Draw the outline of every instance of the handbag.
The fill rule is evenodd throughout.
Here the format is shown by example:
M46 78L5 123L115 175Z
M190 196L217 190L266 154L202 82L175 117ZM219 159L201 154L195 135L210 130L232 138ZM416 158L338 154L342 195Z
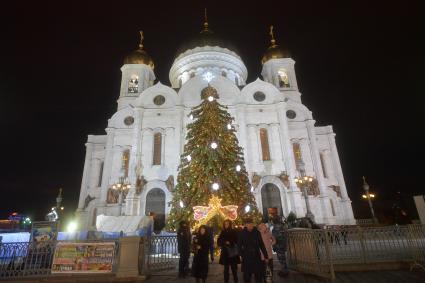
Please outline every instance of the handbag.
M227 256L228 258L232 258L238 256L239 254L238 248L237 245L233 245L231 246L227 246L225 247L227 252Z

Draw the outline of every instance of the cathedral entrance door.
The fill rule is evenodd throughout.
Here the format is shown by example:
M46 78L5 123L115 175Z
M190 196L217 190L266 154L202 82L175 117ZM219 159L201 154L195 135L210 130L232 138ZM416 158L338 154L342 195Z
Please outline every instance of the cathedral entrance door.
M261 191L262 209L263 215L263 219L268 222L268 208L277 208L278 214L282 217L283 213L281 201L281 197L279 189L277 186L271 183L266 183L266 184L262 186Z
M157 232L161 231L164 228L165 224L165 211L166 199L165 194L162 189L157 188L153 188L155 189L150 190L147 195L146 198L146 205L145 214L148 215L153 213L154 217L154 231Z

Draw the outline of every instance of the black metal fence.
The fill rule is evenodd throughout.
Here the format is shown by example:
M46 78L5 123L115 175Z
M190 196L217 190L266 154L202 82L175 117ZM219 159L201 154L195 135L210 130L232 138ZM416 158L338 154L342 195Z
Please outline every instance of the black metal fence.
M177 267L179 258L177 242L177 236L151 236L147 242L146 254L147 260L147 264L149 272L161 271L162 270L173 269Z
M53 256L56 243L57 242L50 241L38 242L2 243L0 245L0 279L7 278L35 276L45 276L50 274Z
M335 271L346 271L351 270L355 267L359 269L366 268L371 270L375 264L407 263L414 267L424 268L425 260L425 225L408 225L404 226L370 227L364 228L354 226L350 227L338 228L334 227L329 229L296 229L288 231L288 255L291 268L304 272L335 280Z

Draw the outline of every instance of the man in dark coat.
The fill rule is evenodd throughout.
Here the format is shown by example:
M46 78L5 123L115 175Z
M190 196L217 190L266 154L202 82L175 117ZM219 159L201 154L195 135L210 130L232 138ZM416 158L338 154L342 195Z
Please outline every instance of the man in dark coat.
M257 283L261 283L263 279L262 274L264 263L261 259L260 249L263 254L266 261L268 261L269 256L266 249L261 236L260 232L254 226L252 219L246 219L245 223L245 227L239 236L238 242L238 246L240 254L242 258L242 270L245 283L250 283L252 275L254 275L255 281Z
M217 241L217 245L221 248L219 263L224 266L224 283L229 283L230 276L229 273L229 268L231 269L233 276L234 282L237 283L238 281L237 270L237 266L240 262L239 256L237 252L238 232L232 227L232 222L229 220L225 220L223 223L223 227Z
M187 275L188 267L188 263L190 255L191 240L192 242L190 230L187 222L185 221L181 221L177 233L178 251L180 255L179 262L179 277L184 277Z

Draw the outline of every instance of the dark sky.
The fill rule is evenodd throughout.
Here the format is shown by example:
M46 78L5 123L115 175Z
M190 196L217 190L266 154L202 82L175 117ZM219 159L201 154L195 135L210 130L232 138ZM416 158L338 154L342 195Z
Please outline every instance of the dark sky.
M361 199L361 176L366 174L373 191L378 193L377 204L391 203L397 190L409 200L411 195L424 192L423 171L424 167L425 21L425 9L411 1L367 1L310 1L271 1L133 1L83 1L2 1L0 9L0 125L1 129L0 212L1 218L14 210L41 218L53 203L59 187L64 187L65 206L69 212L75 209L79 193L85 153L85 142L88 134L103 134L109 117L115 112L120 83L120 69L125 55L137 47L139 28L145 31L145 47L154 59L156 76L162 83L169 84L168 72L179 46L201 30L203 7L208 6L210 27L223 38L231 41L237 48L248 69L249 75L248 82L254 81L261 71L260 59L268 44L268 25L274 24L278 42L289 49L296 63L297 78L303 101L312 112L319 125L332 124L337 135L337 143L349 194L353 202L356 217L367 217L366 205ZM147 2L159 2L149 7Z

